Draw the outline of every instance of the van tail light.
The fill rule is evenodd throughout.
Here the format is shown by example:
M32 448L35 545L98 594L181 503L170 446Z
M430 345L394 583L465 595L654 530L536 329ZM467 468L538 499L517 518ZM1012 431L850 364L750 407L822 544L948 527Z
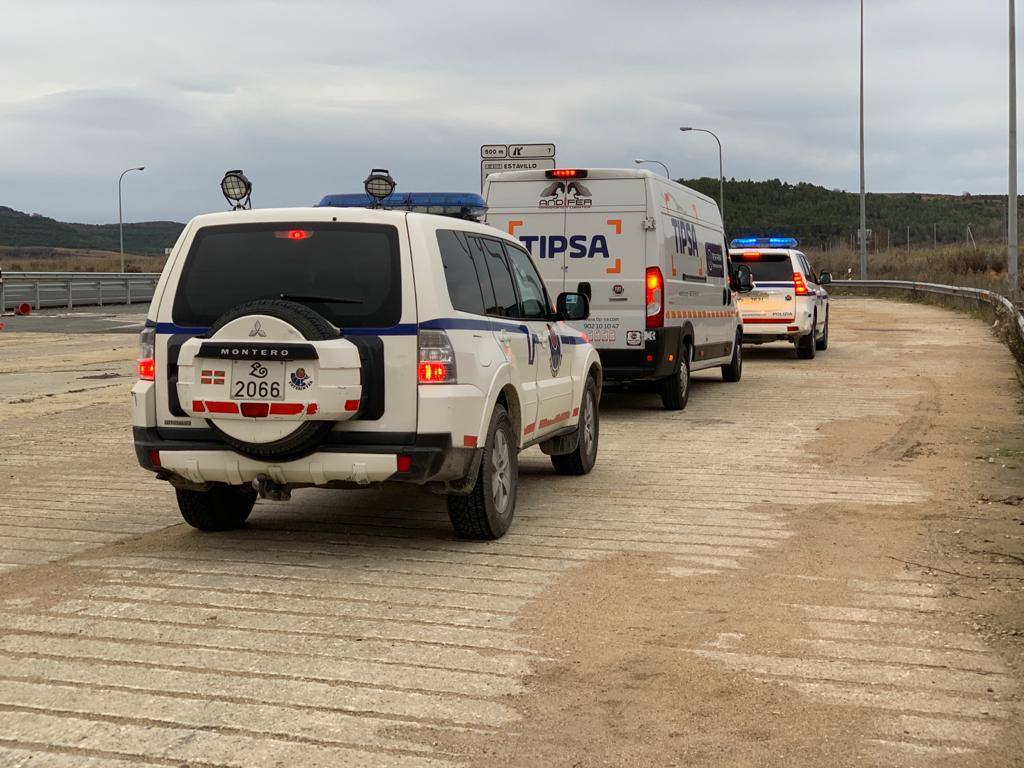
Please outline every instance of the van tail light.
M661 270L657 267L649 267L646 272L646 328L661 328L664 324L664 282Z
M418 334L418 355L417 378L419 384L452 384L457 383L457 368L454 350L446 332L442 330L432 330L421 329Z
M139 340L138 375L140 380L151 381L155 381L155 339L156 333L155 328L146 328L140 333Z
M799 296L808 295L808 289L803 276L800 272L794 272L793 276L793 280L795 287L795 294Z

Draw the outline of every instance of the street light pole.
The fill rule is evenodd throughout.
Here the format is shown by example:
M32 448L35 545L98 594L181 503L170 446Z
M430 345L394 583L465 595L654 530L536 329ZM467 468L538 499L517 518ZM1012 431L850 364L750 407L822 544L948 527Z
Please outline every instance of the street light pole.
M656 164L660 165L663 169L667 178L671 178L669 170L666 164L658 160L642 159L639 158L634 160L634 163L639 165L645 163L649 163Z
M125 271L124 249L123 240L123 224L122 201L122 182L124 177L128 172L135 171L144 171L144 166L128 168L120 174L118 184L119 226L120 252L120 270L123 275Z
M1015 13L1015 0L1009 0L1009 158L1008 181L1008 276L1011 300L1017 301L1020 297L1018 270L1019 247L1018 238L1017 160L1017 127Z
M860 7L860 239L860 272L862 280L867 280L868 276L866 233L866 200L864 122L864 0L861 0Z
M681 127L680 130L684 132L696 131L697 132L703 132L711 135L716 140L719 149L720 181L720 195L719 202L720 212L722 216L724 226L724 170L722 144L718 136L713 132L707 129L690 127Z

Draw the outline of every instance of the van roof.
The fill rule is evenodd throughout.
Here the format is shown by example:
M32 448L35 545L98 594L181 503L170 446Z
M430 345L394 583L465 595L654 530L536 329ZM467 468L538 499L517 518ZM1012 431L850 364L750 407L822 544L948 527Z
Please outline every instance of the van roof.
M601 180L649 178L675 189L700 198L712 204L717 206L717 201L702 193L666 177L646 169L634 168L584 168L580 166L571 166L587 172L586 179L596 179ZM545 181L549 179L547 170L526 170L524 171L504 171L490 174L486 177L488 182L515 181Z

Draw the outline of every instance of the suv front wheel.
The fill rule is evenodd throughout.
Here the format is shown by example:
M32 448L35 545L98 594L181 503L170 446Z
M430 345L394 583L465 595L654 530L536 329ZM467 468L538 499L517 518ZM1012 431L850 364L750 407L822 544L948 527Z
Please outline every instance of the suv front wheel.
M224 531L239 528L243 525L254 507L257 496L256 491L220 484L216 484L206 491L175 489L180 512L185 521L194 528L205 531Z
M447 503L450 520L457 535L469 539L497 539L504 535L510 527L515 509L518 481L518 452L515 432L505 408L500 404L495 407L488 430L478 474L473 490L467 496L448 496Z

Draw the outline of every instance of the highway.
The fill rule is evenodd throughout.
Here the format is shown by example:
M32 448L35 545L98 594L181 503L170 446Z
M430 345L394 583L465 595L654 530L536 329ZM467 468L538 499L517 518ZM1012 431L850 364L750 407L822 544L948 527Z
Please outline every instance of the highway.
M652 394L605 393L597 468L586 477L558 477L539 450L522 454L518 517L505 539L484 543L454 540L440 498L411 490L298 491L290 503L259 501L246 530L204 536L181 523L171 490L135 465L127 403L143 306L6 319L0 345L0 765L107 768L146 766L581 766L1012 766L1024 755L1024 610L1024 399L1010 354L978 319L925 305L842 297L834 299L830 350L803 362L785 345L750 348L740 384L698 373L687 410L668 414Z

